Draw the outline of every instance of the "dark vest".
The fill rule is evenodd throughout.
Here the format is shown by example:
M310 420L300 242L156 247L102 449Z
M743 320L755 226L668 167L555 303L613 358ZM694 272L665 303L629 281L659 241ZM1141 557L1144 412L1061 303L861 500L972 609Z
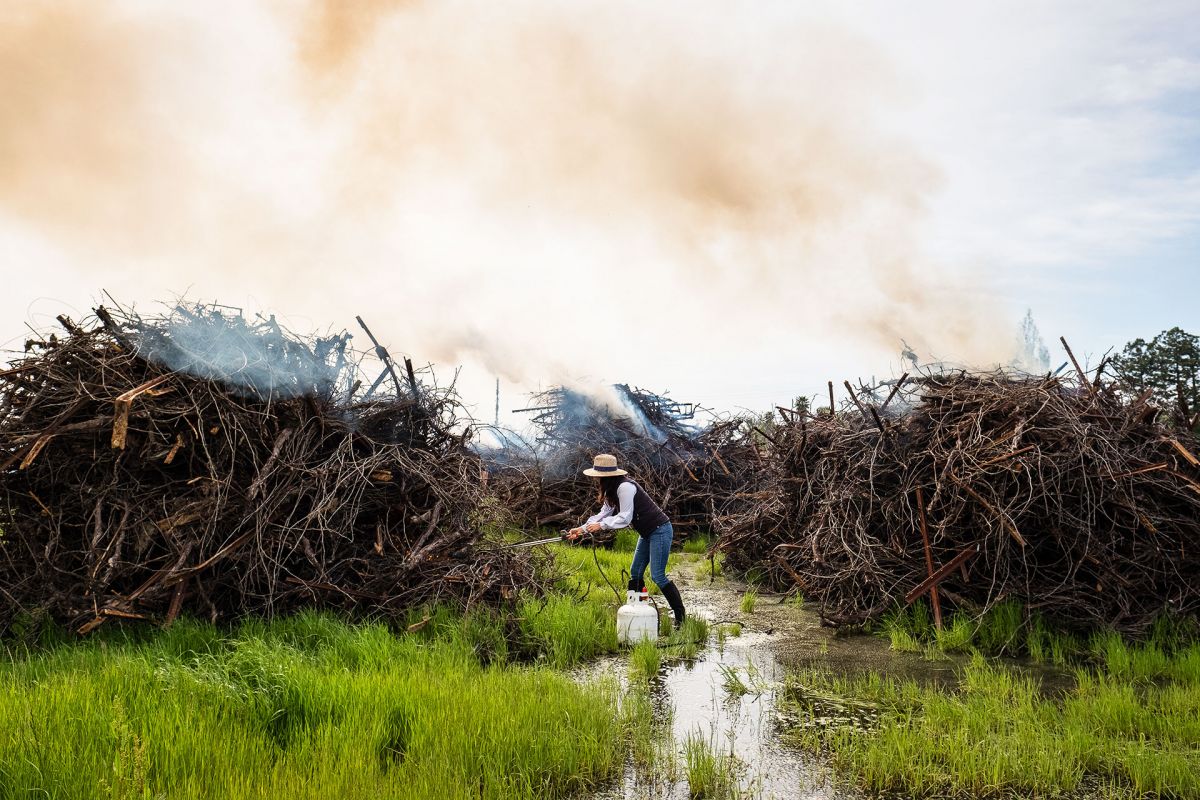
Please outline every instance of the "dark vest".
M668 518L662 510L636 482L628 479L624 482L631 483L636 487L636 493L634 499L634 511L631 525L642 537L647 537L661 526L669 522Z

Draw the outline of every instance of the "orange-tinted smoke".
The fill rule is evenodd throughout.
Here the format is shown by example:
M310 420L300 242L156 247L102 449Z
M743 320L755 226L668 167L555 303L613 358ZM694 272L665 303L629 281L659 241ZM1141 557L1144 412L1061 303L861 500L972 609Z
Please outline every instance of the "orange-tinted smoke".
M272 308L304 305L306 313L380 318L385 337L447 360L473 357L512 377L540 377L555 364L597 373L606 348L578 332L580 310L603 305L610 327L637 331L651 349L667 342L676 320L639 314L636 307L591 299L629 284L708 324L692 327L690 348L746 347L748 330L769 329L779 338L833 336L865 341L890 355L900 335L944 352L965 351L991 310L956 288L923 256L919 232L938 171L910 142L890 132L885 115L908 91L875 44L829 22L799 15L762 20L725 4L442 0L264 0L253 27L232 27L198 1L161 6L132 0L101 6L77 2L8 4L0 24L0 216L20 219L84 254L123 254L151 239L164 272L184 291L201 275L206 297L239 291L248 280ZM212 257L201 274L194 271L197 252ZM446 322L469 319L469 334Z

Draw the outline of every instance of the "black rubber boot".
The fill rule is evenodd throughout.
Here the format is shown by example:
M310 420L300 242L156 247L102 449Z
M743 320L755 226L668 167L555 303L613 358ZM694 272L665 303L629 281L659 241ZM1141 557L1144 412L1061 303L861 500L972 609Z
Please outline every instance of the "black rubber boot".
M628 590L641 592L645 590L645 584L644 580L638 580L630 579L627 586Z
M674 615L674 628L678 631L685 619L685 610L680 593L678 589L673 582L669 581L660 587L661 592L666 599Z

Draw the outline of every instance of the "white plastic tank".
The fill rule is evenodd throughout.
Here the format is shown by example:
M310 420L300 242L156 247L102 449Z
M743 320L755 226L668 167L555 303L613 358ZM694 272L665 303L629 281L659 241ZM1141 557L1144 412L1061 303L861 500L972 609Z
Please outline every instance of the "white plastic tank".
M635 644L644 640L656 641L658 634L658 615L645 590L641 592L630 590L627 594L627 602L617 611L617 636L620 644Z

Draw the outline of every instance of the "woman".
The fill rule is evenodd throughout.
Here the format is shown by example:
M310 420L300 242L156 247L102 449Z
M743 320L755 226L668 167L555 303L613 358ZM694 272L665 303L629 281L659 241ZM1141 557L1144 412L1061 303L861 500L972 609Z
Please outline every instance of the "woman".
M628 478L625 470L618 468L616 457L608 453L595 456L592 468L583 470L585 475L599 478L602 506L599 513L589 518L584 526L572 529L567 535L574 540L584 533L594 533L601 530L614 530L632 526L639 534L630 570L631 576L628 586L629 590L644 591L644 574L648 564L653 582L658 586L673 612L676 629L681 626L685 617L685 609L678 589L666 575L665 571L673 537L673 527L665 514L638 484Z

